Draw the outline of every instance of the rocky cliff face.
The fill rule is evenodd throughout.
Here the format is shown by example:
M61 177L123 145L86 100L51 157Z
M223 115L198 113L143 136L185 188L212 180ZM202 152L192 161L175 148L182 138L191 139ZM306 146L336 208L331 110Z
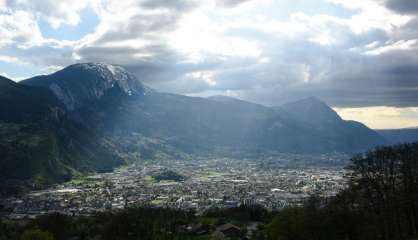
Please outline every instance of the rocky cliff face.
M137 78L121 67L102 63L86 63L82 64L75 64L68 67L51 75L45 76L41 76L26 80L21 83L27 85L45 87L49 88L66 107L69 111L74 111L83 107L88 104L93 104L102 98L108 91L117 90L121 93L127 96L131 96L145 93L146 89Z

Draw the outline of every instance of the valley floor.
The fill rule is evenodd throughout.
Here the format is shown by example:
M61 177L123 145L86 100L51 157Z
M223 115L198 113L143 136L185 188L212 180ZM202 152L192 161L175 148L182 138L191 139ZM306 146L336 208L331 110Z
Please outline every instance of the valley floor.
M282 165L283 161L221 159L217 159L140 162L119 168L109 173L101 173L84 177L41 191L35 191L18 198L9 198L1 200L5 217L12 219L32 218L54 212L70 215L88 215L107 210L141 206L164 207L186 210L195 210L198 214L215 207L222 208L230 208L244 205L248 206L260 205L269 210L281 209L287 206L300 206L310 195L333 196L346 187L342 177L344 173L343 167L287 167ZM166 172L174 173L185 179L170 179L158 181L155 177Z

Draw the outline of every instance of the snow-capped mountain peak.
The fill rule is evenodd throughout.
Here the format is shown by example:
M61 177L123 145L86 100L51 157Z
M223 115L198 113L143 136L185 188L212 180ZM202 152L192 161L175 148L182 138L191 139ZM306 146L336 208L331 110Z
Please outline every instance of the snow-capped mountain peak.
M57 72L49 76L47 81L45 77L38 77L25 81L27 85L43 86L47 87L64 103L68 110L75 110L81 107L86 103L95 101L100 99L111 90L119 92L129 97L134 95L145 94L146 91L151 91L141 83L136 76L130 73L125 69L123 67L99 62L100 63L80 63L72 65Z

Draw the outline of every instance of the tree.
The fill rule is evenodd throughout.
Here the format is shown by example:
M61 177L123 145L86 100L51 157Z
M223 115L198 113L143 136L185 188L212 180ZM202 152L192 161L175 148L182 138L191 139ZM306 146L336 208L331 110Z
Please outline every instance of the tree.
M274 217L272 221L267 228L267 233L268 239L275 240L298 240L309 239L306 235L305 220L305 214L303 208L288 208L283 210Z
M52 234L46 231L42 231L38 229L34 229L30 230L26 230L23 234L22 233L21 240L52 240L54 239L52 235Z
M379 226L381 237L384 239L403 239L417 235L418 221L417 215L418 211L418 143L413 144L404 144L379 148L364 155L360 155L353 158L349 169L350 173L347 176L349 181L350 191L357 193L357 203L362 210L369 215L369 219Z

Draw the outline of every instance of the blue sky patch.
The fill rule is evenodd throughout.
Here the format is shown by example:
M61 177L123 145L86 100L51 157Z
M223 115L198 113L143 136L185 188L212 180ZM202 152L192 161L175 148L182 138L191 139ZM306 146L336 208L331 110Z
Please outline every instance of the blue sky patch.
M80 18L81 16L80 22L77 26L73 26L66 24L61 25L58 29L52 28L49 23L44 20L39 20L39 26L40 30L45 38L51 38L59 40L78 40L90 33L94 32L100 21L98 17L94 11L91 7L87 7L80 12Z

